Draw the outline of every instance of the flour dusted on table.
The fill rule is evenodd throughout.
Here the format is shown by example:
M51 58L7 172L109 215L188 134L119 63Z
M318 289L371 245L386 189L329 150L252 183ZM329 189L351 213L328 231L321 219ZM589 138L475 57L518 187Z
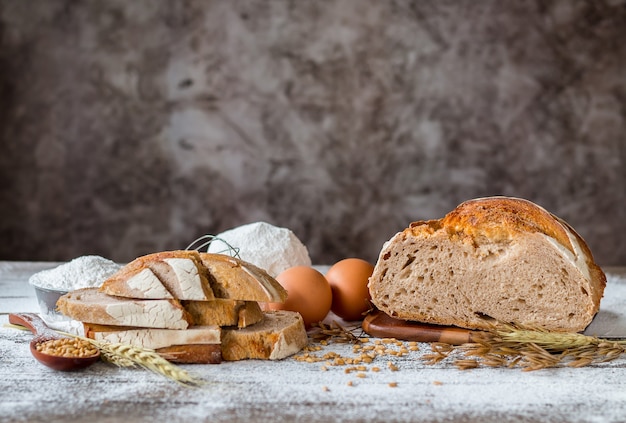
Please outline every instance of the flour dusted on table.
M40 288L66 291L70 291L81 288L92 287L99 287L109 277L119 270L122 266L112 261L96 255L89 255L76 258L55 268L39 272L30 277L29 283Z
M224 240L231 246L238 249L240 258L267 271L271 276L275 277L283 271L293 266L311 266L311 260L307 249L291 230L274 226L264 222L256 222L231 229L220 234L211 243L208 249L209 253L223 253L229 250L229 246L225 244L220 239Z

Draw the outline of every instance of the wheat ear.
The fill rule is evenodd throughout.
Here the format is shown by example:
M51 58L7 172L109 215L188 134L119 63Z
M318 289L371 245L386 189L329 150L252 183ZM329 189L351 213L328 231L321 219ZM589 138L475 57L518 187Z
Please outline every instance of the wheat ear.
M145 369L164 376L172 380L185 385L192 385L197 386L203 382L195 378L186 371L166 360L153 350L120 343L112 343L90 340L92 344L98 347L106 360L116 365L123 367L127 367L132 363Z
M577 333L567 333L553 332L534 327L498 323L485 330L473 334L473 342L457 346L451 346L443 348L441 344L432 344L433 354L427 354L423 358L428 364L434 364L448 357L452 351L459 350L465 358L455 360L454 364L461 369L477 368L480 364L491 367L520 367L526 371L536 370L563 365L574 367L581 367L596 363L611 361L619 357L626 352L626 341L618 340L609 340Z

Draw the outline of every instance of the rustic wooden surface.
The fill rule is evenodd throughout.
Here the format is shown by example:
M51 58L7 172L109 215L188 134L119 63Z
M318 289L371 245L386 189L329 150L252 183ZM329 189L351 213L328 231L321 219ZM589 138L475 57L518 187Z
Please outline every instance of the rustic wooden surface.
M419 344L421 350L400 358L389 358L372 364L381 368L380 372L367 371L362 379L340 367L332 367L322 372L321 363L307 363L289 359L280 362L250 361L184 367L208 381L199 390L183 387L142 370L118 369L102 362L80 372L66 373L53 371L35 362L28 351L29 333L5 327L0 328L0 422L124 421L128 422L159 421L208 421L217 422L260 421L355 422L366 421L493 422L500 421L535 422L590 421L623 422L626 415L626 359L580 369L559 368L525 373L517 369L499 369L481 368L468 371L457 370L448 360L432 367L423 363L419 356L430 351L428 344ZM0 326L4 325L10 312L38 312L33 289L26 281L31 273L57 265L56 263L0 262ZM319 353L334 351L346 356L351 354L351 345L332 344ZM626 275L626 269L607 269L608 275ZM625 278L609 277L609 284L626 284ZM388 369L386 361L392 361L400 369L394 372ZM390 382L396 382L398 387L389 387Z

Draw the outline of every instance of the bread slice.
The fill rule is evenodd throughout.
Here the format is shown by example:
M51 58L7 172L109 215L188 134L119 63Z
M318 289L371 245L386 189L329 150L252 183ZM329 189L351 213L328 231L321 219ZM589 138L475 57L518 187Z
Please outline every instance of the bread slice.
M149 349L158 349L177 345L202 344L220 344L221 335L221 331L219 327L214 325L204 326L193 326L184 330L145 328L124 327L83 323L85 336L95 340L113 343L122 343Z
M236 300L283 303L287 297L287 292L277 281L263 270L251 264L237 258L222 254L200 253L202 262L209 272L209 281L215 297Z
M214 296L207 279L207 270L202 263L198 252L178 250L155 253L140 257L134 260L104 282L100 290L110 295L141 299L169 299L174 298L184 300L197 300L201 301L214 300Z
M99 288L85 288L73 291L61 297L57 302L57 307L60 312L77 321L106 325L156 328L177 329L186 329L192 321L191 317L176 300L137 300L111 296L99 291Z
M248 359L262 359L279 360L296 353L307 345L308 339L303 320L299 313L288 311L265 312L265 317L262 322L242 329L222 329L222 359L229 361L234 361Z
M191 316L195 325L235 326L241 328L243 328L260 322L264 317L262 310L257 302L236 300L218 299L211 301L181 301L183 307Z
M109 295L140 299L172 299L174 298L151 269L144 267L142 262L138 261L133 261L121 269L104 282L100 290Z
M105 341L113 343L122 343L155 350L159 354L168 361L189 364L218 364L222 362L220 340L222 331L216 326L194 326L184 330L157 329L151 328L144 329L128 327L112 326L83 323L85 336L92 339Z
M466 201L439 220L415 222L392 238L383 246L369 284L372 301L378 308L390 316L406 320L471 328L486 328L493 320L541 327L549 330L573 332L583 331L598 311L607 278L594 260L586 243L568 224L530 201L507 197L491 197Z

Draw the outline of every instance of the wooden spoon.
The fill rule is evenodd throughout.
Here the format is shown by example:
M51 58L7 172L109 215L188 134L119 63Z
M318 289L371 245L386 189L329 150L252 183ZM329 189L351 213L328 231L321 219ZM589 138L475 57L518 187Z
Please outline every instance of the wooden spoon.
M461 345L465 343L473 342L475 331L456 327L435 325L424 323L406 321L393 318L380 311L376 311L366 316L362 323L362 327L365 332L372 336L384 338L394 338L407 341L428 342L440 342L455 345Z
M13 314L9 314L9 322L13 324L20 325L25 327L35 334L34 338L30 341L30 350L33 356L41 363L56 370L65 371L70 371L82 369L98 361L100 357L99 349L94 355L86 357L65 357L47 354L36 349L37 344L54 339L69 338L60 335L48 327L42 319L38 315L31 313L17 313Z

